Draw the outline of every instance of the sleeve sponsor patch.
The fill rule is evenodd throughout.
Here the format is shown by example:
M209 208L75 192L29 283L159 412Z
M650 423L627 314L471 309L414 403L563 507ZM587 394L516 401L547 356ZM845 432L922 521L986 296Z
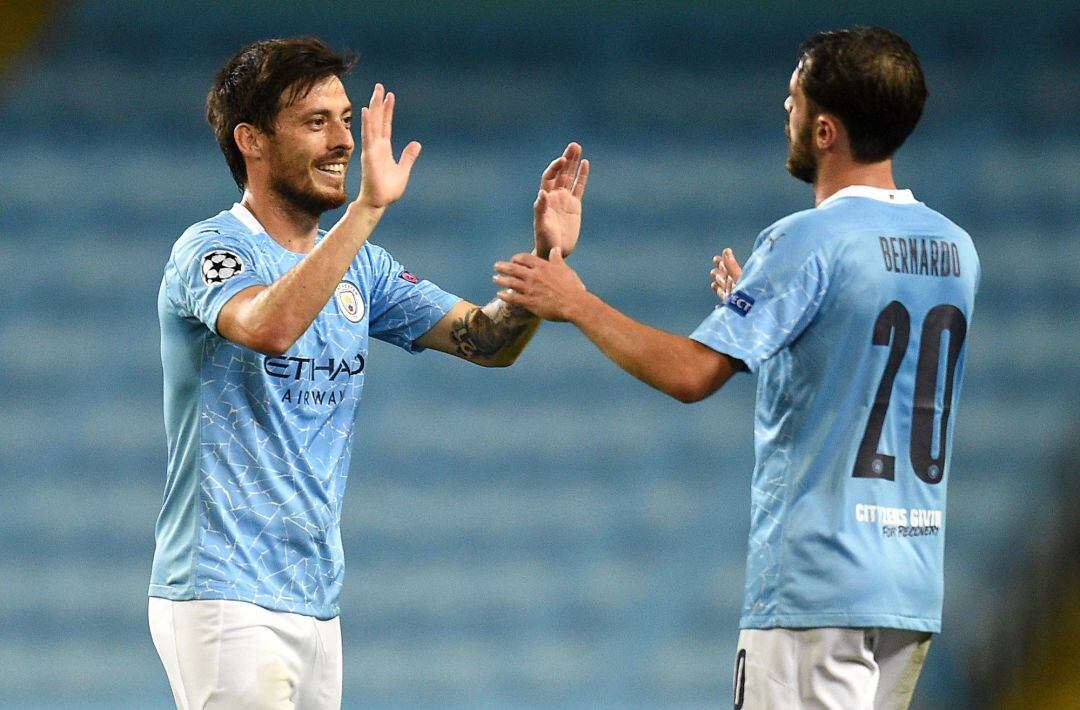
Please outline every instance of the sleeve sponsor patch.
M745 317L750 311L756 300L743 291L739 290L732 293L724 304L733 310L741 316Z
M203 255L201 259L201 271L202 277L207 286L213 288L243 271L244 267L243 263L239 256L226 250L214 250Z
M414 275L408 271L402 271L400 275L401 278L410 283L414 284L418 283L418 278Z

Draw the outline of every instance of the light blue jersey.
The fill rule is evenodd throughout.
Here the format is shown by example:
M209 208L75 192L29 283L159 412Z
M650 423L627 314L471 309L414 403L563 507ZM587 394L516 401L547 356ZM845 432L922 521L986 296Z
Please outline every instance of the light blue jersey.
M264 355L218 336L215 325L221 308L243 288L272 284L304 257L278 245L243 206L236 206L188 229L176 243L166 267L159 296L168 468L163 507L157 525L150 595L173 600L210 599L241 600L268 608L328 619L337 615L344 563L339 526L357 406L362 391L370 335L410 351L420 350L413 342L432 327L460 300L426 281L418 281L380 247L366 243L350 266L331 299L297 342L281 356Z
M814 209L793 214L761 232L733 295L702 322L690 337L744 362L758 376L751 522L742 628L881 627L936 632L940 630L946 497L952 435L980 266L970 236L947 219L913 199L910 193L855 186L843 189Z

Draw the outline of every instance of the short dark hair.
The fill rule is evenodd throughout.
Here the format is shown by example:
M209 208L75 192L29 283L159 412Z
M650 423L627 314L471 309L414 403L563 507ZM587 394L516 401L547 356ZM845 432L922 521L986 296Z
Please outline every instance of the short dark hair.
M233 132L239 123L250 123L265 133L272 133L278 113L306 95L316 83L331 76L343 77L354 65L357 57L351 52L337 54L321 41L312 37L262 40L246 45L218 70L206 100L206 115L236 183L243 191L247 178L247 171L243 156L235 142Z
M823 111L835 114L843 123L848 133L854 157L861 162L878 162L891 157L911 133L920 118L928 92L918 57L908 42L894 32L883 27L858 27L819 33L805 40L798 50L799 80L803 91L812 104L811 113Z

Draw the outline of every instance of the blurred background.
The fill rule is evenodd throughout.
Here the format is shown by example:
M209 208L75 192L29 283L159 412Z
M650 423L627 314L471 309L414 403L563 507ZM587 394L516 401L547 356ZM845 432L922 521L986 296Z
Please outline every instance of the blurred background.
M312 34L362 55L347 85L356 103L380 80L397 93L396 145L416 137L425 145L405 198L391 209L373 238L414 272L478 303L492 298L491 262L531 247L531 205L542 169L573 138L593 161L582 241L572 261L592 290L637 319L688 334L715 305L707 274L712 254L729 245L744 259L758 231L782 215L813 205L810 189L784 173L783 103L799 40L816 31L854 24L883 24L904 33L923 58L931 94L923 121L895 161L899 183L970 231L982 256L983 281L973 326L950 480L944 633L934 641L914 708L1080 708L1080 506L1077 501L1080 304L1080 134L1080 9L1076 3L908 2L877 7L857 3L285 2L3 1L0 16L0 707L38 710L172 707L167 682L146 630L146 590L166 464L155 295L171 244L188 225L228 207L239 197L203 116L204 96L216 67L244 44L258 38ZM380 343L373 344L343 522L348 568L343 601L345 708L728 708L748 529L754 381L745 375L702 404L683 406L624 375L570 326L546 323L517 366L488 372L433 352L414 357Z

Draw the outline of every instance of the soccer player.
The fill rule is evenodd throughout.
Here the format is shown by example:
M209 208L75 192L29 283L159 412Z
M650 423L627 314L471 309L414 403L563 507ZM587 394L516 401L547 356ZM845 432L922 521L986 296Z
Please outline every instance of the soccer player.
M858 27L814 35L801 46L785 103L789 173L813 185L815 208L792 214L762 231L742 272L729 249L718 258L712 284L725 299L687 339L634 322L589 292L555 249L549 262L524 253L496 266L500 297L548 319L571 321L622 369L685 403L706 398L740 370L758 374L751 526L735 678L735 708L907 708L933 632L940 631L945 498L952 432L980 266L969 235L894 183L891 159L919 120L927 92L918 58L905 39L886 29Z
M149 591L149 625L179 708L322 710L341 707L342 657L338 613L343 571L340 515L350 457L354 417L364 380L370 337L390 342L411 353L431 348L486 366L507 366L516 359L540 323L536 316L498 299L478 308L407 272L387 251L366 241L389 205L402 196L421 145L411 141L396 162L390 143L395 96L377 83L368 105L360 109L362 179L359 194L330 231L319 230L319 215L346 202L345 174L353 153L352 108L341 79L354 63L314 39L260 41L243 48L219 70L207 99L207 116L243 197L232 208L188 228L176 243L166 266L159 295L168 471ZM544 258L553 246L568 252L576 244L589 165L575 143L544 171L534 211L536 254Z

